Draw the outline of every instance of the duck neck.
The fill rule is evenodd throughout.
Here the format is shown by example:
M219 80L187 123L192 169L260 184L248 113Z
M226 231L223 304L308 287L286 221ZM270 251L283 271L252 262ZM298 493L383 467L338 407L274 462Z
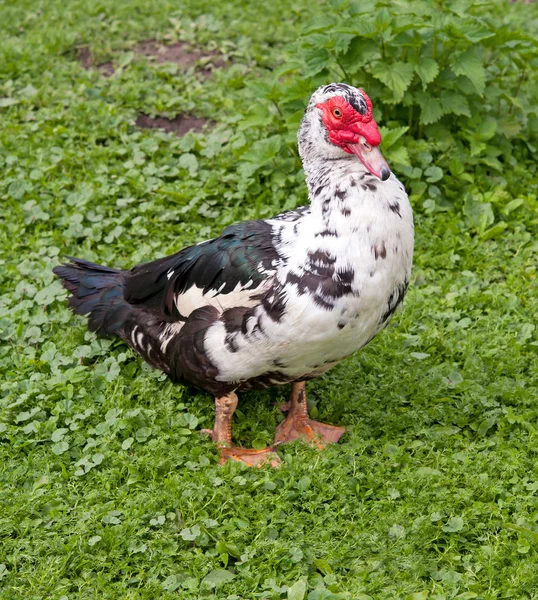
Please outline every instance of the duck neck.
M355 157L344 157L332 160L321 160L304 165L312 213L317 219L323 222L328 231L342 232L350 228L354 230L357 221L366 217L365 213L370 212L374 194L377 188L376 179L367 172Z

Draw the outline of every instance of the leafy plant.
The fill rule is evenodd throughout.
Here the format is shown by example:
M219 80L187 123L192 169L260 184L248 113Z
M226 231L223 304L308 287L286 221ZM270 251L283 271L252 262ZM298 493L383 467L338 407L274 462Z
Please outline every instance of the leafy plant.
M255 85L254 89L277 108L271 120L268 104L256 107L243 126L266 124L272 121L290 143L301 113L301 101L311 89L330 80L342 80L365 89L374 100L374 116L382 122L383 148L390 162L402 171L415 203L420 200L426 212L443 211L457 206L467 218L468 227L489 239L502 235L507 224L481 196L494 188L498 198L511 186L530 182L534 171L518 168L518 162L525 162L536 153L538 141L537 92L538 41L532 31L532 15L526 29L513 26L515 8L505 3L460 1L448 4L419 0L401 2L334 0L330 10L308 23L288 54L294 58L276 71L272 84Z
M100 0L98 7L83 0L20 1L2 4L0 63L0 455L0 598L23 598L184 599L428 600L536 597L538 540L538 371L537 202L534 32L538 5L515 3L322 2L278 0L268 3L197 0ZM414 274L403 312L382 336L308 387L318 418L349 427L341 444L322 453L297 444L281 449L282 469L246 470L236 463L220 467L213 445L197 433L212 424L212 399L170 383L117 341L96 338L66 307L65 293L50 271L67 254L126 268L211 236L235 220L270 216L308 201L296 148L296 132L306 101L317 85L343 79L367 89L383 129L383 150L412 193L417 227ZM237 442L251 447L271 441L286 387L242 395L233 426ZM223 52L231 61L208 77L138 55L132 44L152 38L172 43L180 40ZM180 137L134 126L138 113L172 116L185 111L211 120L205 132ZM472 116L444 112L435 123L424 123L421 100L428 94L442 107L455 89ZM76 61L79 47L88 45L97 63L106 60L120 67L109 77ZM371 50L372 61L359 65L344 57L360 45Z

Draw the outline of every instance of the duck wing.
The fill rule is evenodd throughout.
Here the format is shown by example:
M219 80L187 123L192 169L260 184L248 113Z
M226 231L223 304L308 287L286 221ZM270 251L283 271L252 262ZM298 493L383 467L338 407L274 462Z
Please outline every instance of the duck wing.
M184 320L195 307L205 305L205 300L231 294L247 294L251 296L275 275L275 267L280 258L274 243L272 226L265 221L253 220L232 225L225 229L220 236L184 249L173 255L137 266L125 274L124 297L129 304L150 309L167 320Z

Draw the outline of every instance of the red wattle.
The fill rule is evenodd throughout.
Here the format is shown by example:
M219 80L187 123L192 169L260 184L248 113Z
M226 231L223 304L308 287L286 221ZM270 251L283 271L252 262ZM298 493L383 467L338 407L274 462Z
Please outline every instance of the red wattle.
M358 123L356 124L358 131L366 140L370 145L374 146L378 146L381 141L381 135L378 128L377 124L373 118L370 122L366 123Z
M317 103L317 108L321 109L323 122L327 128L331 142L339 146L347 152L346 147L346 143L359 143L357 136L363 136L370 145L375 147L379 145L381 141L381 136L377 124L373 118L371 101L365 93L361 91L368 107L367 113L363 115L356 111L343 97L339 96L332 97L324 103ZM338 117L334 115L334 109L338 109L341 113Z

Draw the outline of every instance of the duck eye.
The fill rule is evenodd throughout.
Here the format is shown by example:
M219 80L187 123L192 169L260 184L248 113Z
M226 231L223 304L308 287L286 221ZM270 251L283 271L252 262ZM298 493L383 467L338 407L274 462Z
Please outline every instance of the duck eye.
M342 111L338 108L333 108L332 110L332 114L333 114L335 118L340 119L344 116L343 115Z

